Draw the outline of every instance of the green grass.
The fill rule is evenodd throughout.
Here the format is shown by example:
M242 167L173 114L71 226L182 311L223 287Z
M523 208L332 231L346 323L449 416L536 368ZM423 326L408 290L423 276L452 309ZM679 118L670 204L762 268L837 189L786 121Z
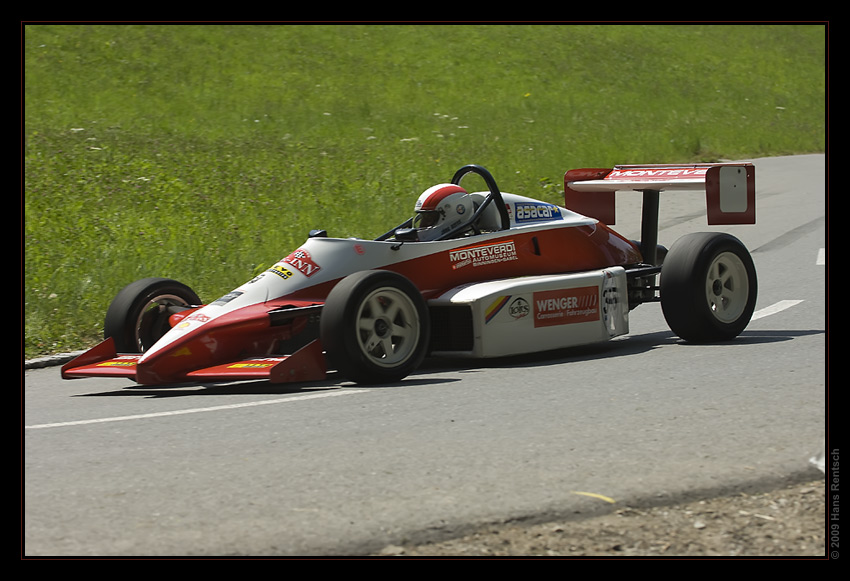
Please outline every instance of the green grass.
M333 236L373 237L406 218L421 190L449 179L459 166L476 162L491 170L503 190L555 201L561 200L563 173L570 168L621 163L704 161L823 151L825 147L825 29L821 26L558 26L52 25L24 26L24 273L25 357L83 348L100 339L103 315L112 297L123 285L145 276L168 276L191 285L203 299L219 296L295 249L310 228L323 227Z

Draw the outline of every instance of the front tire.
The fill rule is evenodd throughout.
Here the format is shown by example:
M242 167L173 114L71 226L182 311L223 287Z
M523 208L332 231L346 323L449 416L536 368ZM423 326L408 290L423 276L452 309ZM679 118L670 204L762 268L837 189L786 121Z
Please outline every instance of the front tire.
M426 304L419 290L405 277L389 271L364 271L348 276L335 286L329 294L323 308L320 323L320 337L331 365L350 381L367 384L390 383L401 380L417 368L426 354L430 331L430 323Z
M738 336L748 324L754 310L757 294L757 280L755 268L751 257L745 246L736 237L722 233L695 233L683 237L674 243L664 261L661 272L660 287L662 310L669 326L679 337L689 342L702 343L730 340Z
M201 305L201 301L193 290L184 284L170 279L162 278L146 278L131 283L122 289L113 300L107 311L104 324L104 338L113 337L116 350L121 353L143 353L168 331L170 327L168 319L173 313L191 306Z

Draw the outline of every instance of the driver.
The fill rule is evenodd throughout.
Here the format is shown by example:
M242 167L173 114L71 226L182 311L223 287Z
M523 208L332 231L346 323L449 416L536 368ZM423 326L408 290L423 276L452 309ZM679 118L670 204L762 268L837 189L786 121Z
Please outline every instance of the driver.
M421 194L415 205L415 215L412 226L417 235L417 241L431 241L436 239L450 231L467 223L471 220L478 205L471 195L458 185L450 184L439 184L430 188Z

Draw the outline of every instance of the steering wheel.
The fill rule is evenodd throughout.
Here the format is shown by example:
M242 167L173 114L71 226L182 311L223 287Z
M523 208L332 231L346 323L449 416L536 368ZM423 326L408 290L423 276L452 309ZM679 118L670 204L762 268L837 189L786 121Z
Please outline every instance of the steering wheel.
M469 222L444 234L437 239L440 240L451 238L460 230L471 225L475 233L479 234L480 232L477 226L477 220L483 213L489 204L495 203L501 220L501 230L507 230L510 226L510 219L500 191L493 177L488 170L481 166L472 164L461 167L455 174L451 180L451 184L458 185L463 177L470 173L475 173L484 179L489 191L488 195L483 202L475 212Z

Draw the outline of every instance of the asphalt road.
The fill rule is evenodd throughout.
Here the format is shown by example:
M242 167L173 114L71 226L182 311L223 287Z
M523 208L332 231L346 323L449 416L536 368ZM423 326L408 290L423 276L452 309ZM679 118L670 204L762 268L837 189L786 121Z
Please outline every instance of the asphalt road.
M826 364L825 156L819 155L755 160L759 222L753 226L707 228L701 194L662 194L660 243L669 245L686 232L716 229L735 233L751 250L760 279L756 317L738 340L722 345L684 345L667 329L659 305L643 305L631 313L631 335L603 345L487 362L433 361L396 386L364 388L332 380L303 386L277 386L260 382L151 389L120 379L61 380L56 366L25 371L23 410L23 556L270 556L370 554L387 545L444 538L484 523L593 514L616 500L664 502L811 477L808 459L824 445ZM639 228L639 194L618 194L618 232L636 238Z

